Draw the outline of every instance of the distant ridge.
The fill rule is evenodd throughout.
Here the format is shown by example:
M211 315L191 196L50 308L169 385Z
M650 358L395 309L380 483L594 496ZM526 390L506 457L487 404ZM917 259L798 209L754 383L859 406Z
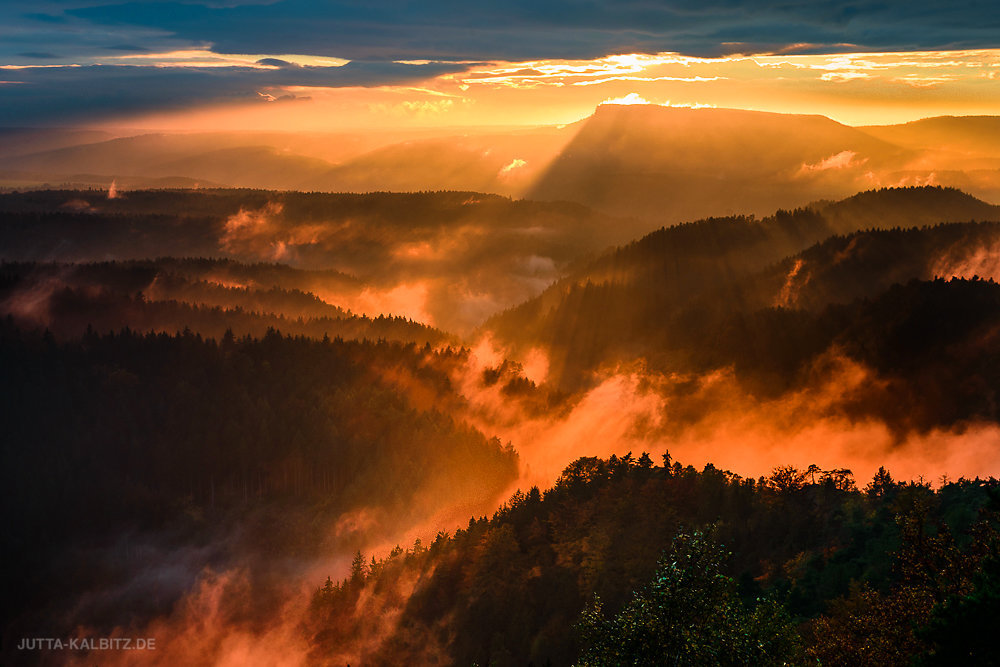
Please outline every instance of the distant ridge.
M867 126L857 128L876 138L913 150L927 149L960 151L976 155L990 155L1000 158L1000 116L944 116L928 118L897 125L879 126Z
M574 201L620 217L642 217L650 227L706 217L750 213L764 215L780 207L799 206L821 199L838 199L870 188L936 184L958 187L988 201L1000 202L1000 116L930 118L897 126L849 127L826 117L728 109L604 104L586 118L566 126L465 131L460 128L374 134L261 132L157 133L115 138L85 132L0 130L10 146L0 148L0 187L28 187L73 183L96 185L120 178L135 187L164 187L163 183L331 192L455 190L486 192L533 199Z
M820 308L830 303L872 295L894 283L936 277L938 261L947 256L957 262L1000 240L998 224L931 226L974 219L1000 221L1000 209L951 188L925 187L868 191L838 202L820 204L759 219L748 217L715 218L663 228L604 254L565 277L537 297L491 318L483 327L514 349L540 345L551 350L552 375L568 389L585 380L588 372L605 364L651 354L667 365L691 363L689 351L674 359L669 350L687 336L709 336L730 316L778 306ZM894 235L861 230L911 228L912 233Z

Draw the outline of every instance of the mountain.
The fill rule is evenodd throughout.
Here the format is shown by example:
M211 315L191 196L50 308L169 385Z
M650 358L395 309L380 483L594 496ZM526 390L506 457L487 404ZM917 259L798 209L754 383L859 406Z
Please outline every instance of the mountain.
M44 629L54 637L153 637L162 664L241 664L248 659L307 664L610 664L663 661L662 645L692 637L678 654L709 665L731 649L747 664L889 664L932 657L951 640L957 665L973 646L989 657L1000 544L996 467L1000 420L1000 209L952 188L878 189L770 214L708 218L648 231L649 221L612 217L578 203L520 200L469 191L338 194L258 190L36 191L0 194L0 478L5 545L3 651ZM471 349L430 323L471 333ZM100 659L129 663L135 652L101 652Z
M917 152L918 158L899 171L885 175L885 183L908 184L937 184L953 186L990 201L1000 201L1000 116L946 116L920 120L894 126L877 126L858 128L874 137Z
M863 231L830 238L782 261L748 280L743 289L747 302L762 308L771 306L817 311L833 303L847 303L860 298L873 297L895 284L904 284L911 280L960 277L967 278L1000 279L1000 263L994 258L1000 239L1000 213L990 222L947 223L921 228L914 227Z
M359 316L321 300L310 289L323 293L360 289L357 279L333 272L303 271L276 264L247 265L225 260L179 260L167 258L157 260L79 264L49 263L0 263L0 315L11 317L16 325L27 328L44 328L60 339L74 339L93 331L104 333L126 329L172 333L186 330L218 340L230 335L262 337L272 330L317 339L332 338L382 340L437 346L456 342L451 336L433 328L394 315L373 317Z
M168 134L156 133L97 140L105 135L95 133L12 134L13 146L0 154L0 174L9 184L79 183L108 185L113 178L137 188L154 187L164 179L188 179L193 185L333 192L411 191L452 189L520 196L571 137L573 128L533 128L501 131L480 130L455 134L453 130L346 134L332 133L273 133L255 132Z
M261 339L226 337L214 342L189 331L175 335L120 332L55 342L48 333L24 331L0 317L0 405L5 445L0 453L4 494L5 539L16 567L5 568L4 644L15 628L25 631L40 622L70 633L85 616L88 627L109 628L148 621L172 607L209 568L238 569L252 582L257 603L279 596L281 580L302 567L304 560L384 539L447 510L465 514L486 511L517 475L517 454L452 416L448 406L458 400L447 371L460 352L377 341L312 340L269 332ZM412 387L447 398L420 407L396 386L405 374ZM261 620L274 609L269 603L248 611Z
M480 133L428 138L417 138L385 146L345 161L306 184L307 189L340 192L451 190L473 191L521 197L572 137L575 127L512 130L502 134Z
M227 258L249 263L283 263L302 269L354 275L354 282L330 281L310 285L307 291L355 313L399 315L454 332L467 333L493 313L538 294L574 262L648 229L639 221L615 219L569 202L531 202L472 192L335 194L244 190L193 190L185 191L126 191L111 199L107 191L55 191L0 194L0 260L82 262L157 258L162 256Z
M97 130L65 128L9 128L0 128L0 158L9 158L13 156L58 149L76 145L93 144L112 139L113 135L108 132Z
M963 157L967 160L992 160L995 169L1000 160L1000 116L943 116L923 119L902 124L882 126L865 126L858 129L883 141L912 150L929 150Z
M725 109L687 109L645 105L600 105L528 194L535 199L564 199L579 201L601 210L647 217L668 224L699 217L764 211L864 189L868 173L904 164L912 153L822 116L804 116Z
M748 314L778 306L823 308L827 304L876 295L894 283L940 276L986 276L997 268L988 264L996 240L997 224L940 226L907 231L857 232L877 227L909 227L971 217L1000 221L1000 209L953 190L938 188L913 188L863 193L840 202L823 204L758 220L749 217L712 219L662 229L607 253L570 274L537 297L490 319L483 328L517 350L540 345L551 352L551 376L566 389L580 386L594 369L643 357L663 371L704 371L713 363L728 363L711 349L718 329L738 313Z
M155 167L154 175L181 174L211 182L226 183L236 187L287 190L306 189L302 187L316 172L329 168L329 163L323 160L296 155L289 155L269 146L249 146L223 149L163 162Z
M825 117L725 109L693 109L643 105L603 104L589 118L561 127L454 129L345 133L236 132L192 133L150 133L113 138L84 131L8 131L12 147L0 151L0 183L8 187L39 187L49 183L107 187L114 180L128 188L215 186L332 192L456 190L582 203L616 217L643 217L652 227L711 216L766 212L879 187L942 185L960 188L989 201L1000 201L1000 120L993 116L932 118L896 126L849 127Z
M812 205L839 231L847 233L860 229L922 226L945 222L996 220L1000 214L1000 206L987 203L955 188L931 187L903 187L864 191L837 202L819 202Z
M259 145L241 145L240 135L229 136L171 135L156 134L121 138L99 143L73 146L16 157L6 160L11 169L28 174L43 175L50 181L76 174L102 174L109 179L122 177L152 179L184 177L190 179L242 187L282 189L295 189L315 174L330 168L331 164L323 160L286 153L277 148Z

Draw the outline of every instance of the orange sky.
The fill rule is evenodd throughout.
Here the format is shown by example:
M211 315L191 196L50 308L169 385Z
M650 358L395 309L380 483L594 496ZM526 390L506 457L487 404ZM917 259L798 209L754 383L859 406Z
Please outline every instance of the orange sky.
M822 114L850 125L899 123L935 115L1000 115L1000 49L981 50L813 55L767 55L696 58L671 53L611 56L592 60L546 60L473 64L466 71L434 77L415 85L397 86L328 88L300 86L259 90L261 101L168 114L151 114L108 121L106 125L173 130L293 130L334 131L358 129L479 126L554 125L569 123L589 115L598 104L612 100L688 106L698 105L794 113ZM187 51L122 57L117 62L135 62L165 66L253 66L263 55L221 55L208 52ZM282 60L314 65L315 57L281 55ZM325 67L338 63L332 59L322 59ZM277 100L290 94L298 99Z

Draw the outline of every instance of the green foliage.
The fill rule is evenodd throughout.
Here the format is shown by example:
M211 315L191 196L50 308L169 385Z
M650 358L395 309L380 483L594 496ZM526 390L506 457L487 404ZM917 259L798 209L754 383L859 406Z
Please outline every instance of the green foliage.
M995 553L984 562L981 572L977 573L973 589L966 595L954 597L935 607L927 624L917 635L930 647L918 664L930 666L964 665L1000 665L996 633L1000 619L1000 557Z
M952 556L948 560L952 570L944 575L957 580L958 586L951 587L951 594L935 606L926 625L916 633L928 648L917 664L939 666L960 664L993 665L1000 664L1000 654L997 650L996 630L1000 625L1000 490L991 486L987 505L981 510L979 519L967 537L969 544L962 550L950 549Z
M736 582L723 573L723 565L729 554L713 540L711 533L697 531L692 534L680 533L674 538L670 553L660 560L652 582L640 592L611 620L604 618L599 597L584 611L579 626L584 645L579 664L600 667L622 665L782 665L793 659L797 650L797 634L790 618L781 606L770 601L760 601L750 609L746 609L736 594Z
M937 495L924 485L912 484L899 488L894 504L898 511L895 520L900 530L900 544L892 559L896 577L891 587L883 592L864 586L854 588L849 596L833 601L826 614L807 623L808 654L823 665L989 664L995 653L995 640L986 629L998 627L996 554L1000 552L1000 531L987 502L998 493L996 483L963 482L944 487ZM942 521L939 505L946 496L976 490L980 501L986 500L975 523L960 532ZM888 476L884 470L878 471L875 482Z
M923 644L914 636L914 628L925 620L933 602L922 591L908 588L886 594L863 588L854 592L849 598L839 599L832 604L827 614L812 621L806 629L807 653L812 660L824 665L879 665L892 666L909 664L923 648Z
M380 574L366 583L374 597L346 589L317 606L310 634L321 647L348 645L357 640L349 629L356 618L391 603L405 628L368 657L371 664L392 664L418 656L447 629L447 661L462 664L667 664L755 664L797 664L819 659L824 664L906 664L934 647L919 631L940 609L958 610L966 607L935 607L935 595L949 604L991 604L986 583L975 584L998 528L979 514L997 488L997 481L958 480L935 491L921 484L888 484L889 472L882 470L872 481L881 493L866 493L847 483L844 471L780 467L781 477L795 481L791 487L744 479L708 465L701 472L672 461L670 467L646 466L646 455L580 459L568 466L553 489L516 494L490 519L482 517L431 547L393 555L380 563Z

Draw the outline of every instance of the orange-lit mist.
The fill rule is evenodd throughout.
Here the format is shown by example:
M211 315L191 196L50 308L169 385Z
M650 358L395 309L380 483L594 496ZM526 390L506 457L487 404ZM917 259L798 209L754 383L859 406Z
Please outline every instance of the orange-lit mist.
M650 452L659 463L659 455L668 450L676 461L701 467L708 463L746 477L766 476L778 465L791 464L803 469L814 462L822 469L850 468L861 488L882 465L897 479L936 482L946 475L950 478L1000 475L1000 426L983 424L898 437L876 419L854 421L840 412L841 405L859 392L885 389L867 368L833 350L817 361L810 386L764 401L748 393L727 368L694 379L651 373L640 367L605 370L594 387L546 414L533 413L502 393L501 383L485 386L482 373L503 363L507 355L488 335L481 338L454 371L453 380L468 404L454 415L515 444L521 460L521 476L502 497L460 500L398 527L367 507L349 512L326 528L326 544L351 536L368 535L362 550L366 558L385 557L394 545L408 546L418 537L427 545L439 531L451 532L467 523L469 517L487 514L517 488L551 487L564 467L578 457ZM301 563L296 573L284 576L284 588L268 592L275 602L265 621L253 620L260 603L245 571L203 572L198 585L170 614L139 630L118 630L120 636L156 636L156 654L115 653L107 664L303 665L315 663L302 629L309 620L309 598L326 577L346 578L352 553L333 549L326 557ZM372 581L361 595L352 619L358 625L350 643L322 660L330 664L359 664L397 630L397 622L420 577L430 577L430 571L391 584L394 589L376 591ZM433 404L438 398L400 368L380 369L381 378L395 384L417 407ZM526 353L521 372L536 382L545 382L548 358L537 348ZM432 636L418 638L428 656L443 653ZM433 508L434 498L423 498L416 503Z
M933 265L931 275L948 279L955 277L969 279L976 277L1000 281L1000 240L983 241L980 246L970 251L964 251L958 254L946 253Z
M117 629L112 636L154 638L155 650L105 651L100 653L100 665L213 665L217 667L294 667L305 663L309 648L298 628L308 607L310 591L304 585L297 590L291 587L277 595L272 591L271 596L280 602L271 609L266 623L256 624L246 621L245 616L258 614L261 600L255 596L245 572L236 570L219 573L206 570L202 575L197 586L180 601L170 615L156 620L140 630ZM81 658L71 655L66 665L95 665L92 654ZM83 637L88 636L89 630L82 626L76 633Z
M737 108L794 113L819 113L855 125L901 122L938 114L1000 113L1000 50L962 52L689 58L672 54L615 56L596 60L485 64L408 87L278 90L311 99L218 107L108 121L115 127L177 131L253 130L330 132L356 128L362 138L351 150L339 150L334 142L312 154L337 163L392 143L463 135L469 152L495 150L488 169L495 190L520 196L574 137L574 127L521 135L506 143L481 139L497 132L472 127L560 125L584 118L601 102L650 102L664 106ZM511 488L550 487L565 466L578 457L670 452L676 461L701 467L708 462L743 476L767 475L777 464L851 469L860 487L883 465L899 480L1000 475L1000 426L979 424L900 437L876 419L854 421L839 410L846 397L879 384L870 370L831 351L811 385L776 398L760 399L747 392L727 368L695 379L695 392L679 394L677 385L690 386L692 378L673 378L634 368L606 369L590 389L545 412L531 411L502 392L501 384L483 385L483 370L498 367L509 354L484 336L452 378L468 405L455 414L487 434L511 442L521 458L521 475ZM122 651L99 657L108 664L300 665L308 662L308 648L299 630L312 591L328 576L345 577L351 553L331 552L328 559L305 563L272 598L277 600L265 624L247 620L245 611L260 608L244 571L203 572L200 584L172 612L138 632L122 629L119 634L157 636L157 650L140 655ZM325 540L344 535L365 536L365 553L383 555L388 549L464 525L471 514L489 512L502 498L466 498L438 507L399 527L361 508L325 528ZM229 253L270 261L294 261L298 246L314 244L330 232L327 228L281 225L281 204L270 204L259 210L241 210L226 221L220 246ZM415 277L395 283L314 293L330 303L369 315L396 314L435 325L429 279ZM878 174L864 156L846 148L798 165L788 177L802 179L839 178L855 187L938 181L934 172ZM336 658L355 664L392 629L398 608L382 607L378 596L363 596L361 612L381 624ZM943 259L935 274L1000 277L1000 248L986 247L972 257ZM520 356L521 374L539 386L548 378L549 358L537 347ZM381 371L423 406L437 399L406 378ZM398 248L409 260L428 258L447 249L419 243ZM793 303L802 265L794 265L778 298L780 303ZM43 301L41 293L26 295L21 310L33 313ZM379 138L375 131L387 125L396 128L390 138ZM420 498L421 507L434 508L434 498ZM108 197L121 194L113 183Z
M884 465L897 479L934 481L942 478L1000 476L1000 426L993 424L969 424L950 430L936 429L926 433L910 433L901 438L878 419L854 420L844 414L843 405L863 391L886 390L870 370L833 349L816 362L813 384L773 399L761 400L742 388L731 370L725 368L696 379L696 391L677 392L676 386L691 386L691 377L671 377L636 369L618 369L600 373L601 381L561 413L535 417L523 413L517 403L502 395L499 384L485 387L478 381L484 368L495 366L503 355L486 336L474 349L462 389L472 405L472 419L480 429L515 443L523 469L518 484L523 490L532 485L549 488L566 465L581 456L606 456L645 451L658 455L668 450L674 459L700 468L708 463L746 477L766 476L778 465L792 464L803 469L814 463L825 469L850 468L861 487Z
M774 305L777 307L791 307L796 303L799 291L804 284L809 281L809 274L806 275L804 279L797 279L805 264L803 259L797 258L786 277L786 280L775 300Z

